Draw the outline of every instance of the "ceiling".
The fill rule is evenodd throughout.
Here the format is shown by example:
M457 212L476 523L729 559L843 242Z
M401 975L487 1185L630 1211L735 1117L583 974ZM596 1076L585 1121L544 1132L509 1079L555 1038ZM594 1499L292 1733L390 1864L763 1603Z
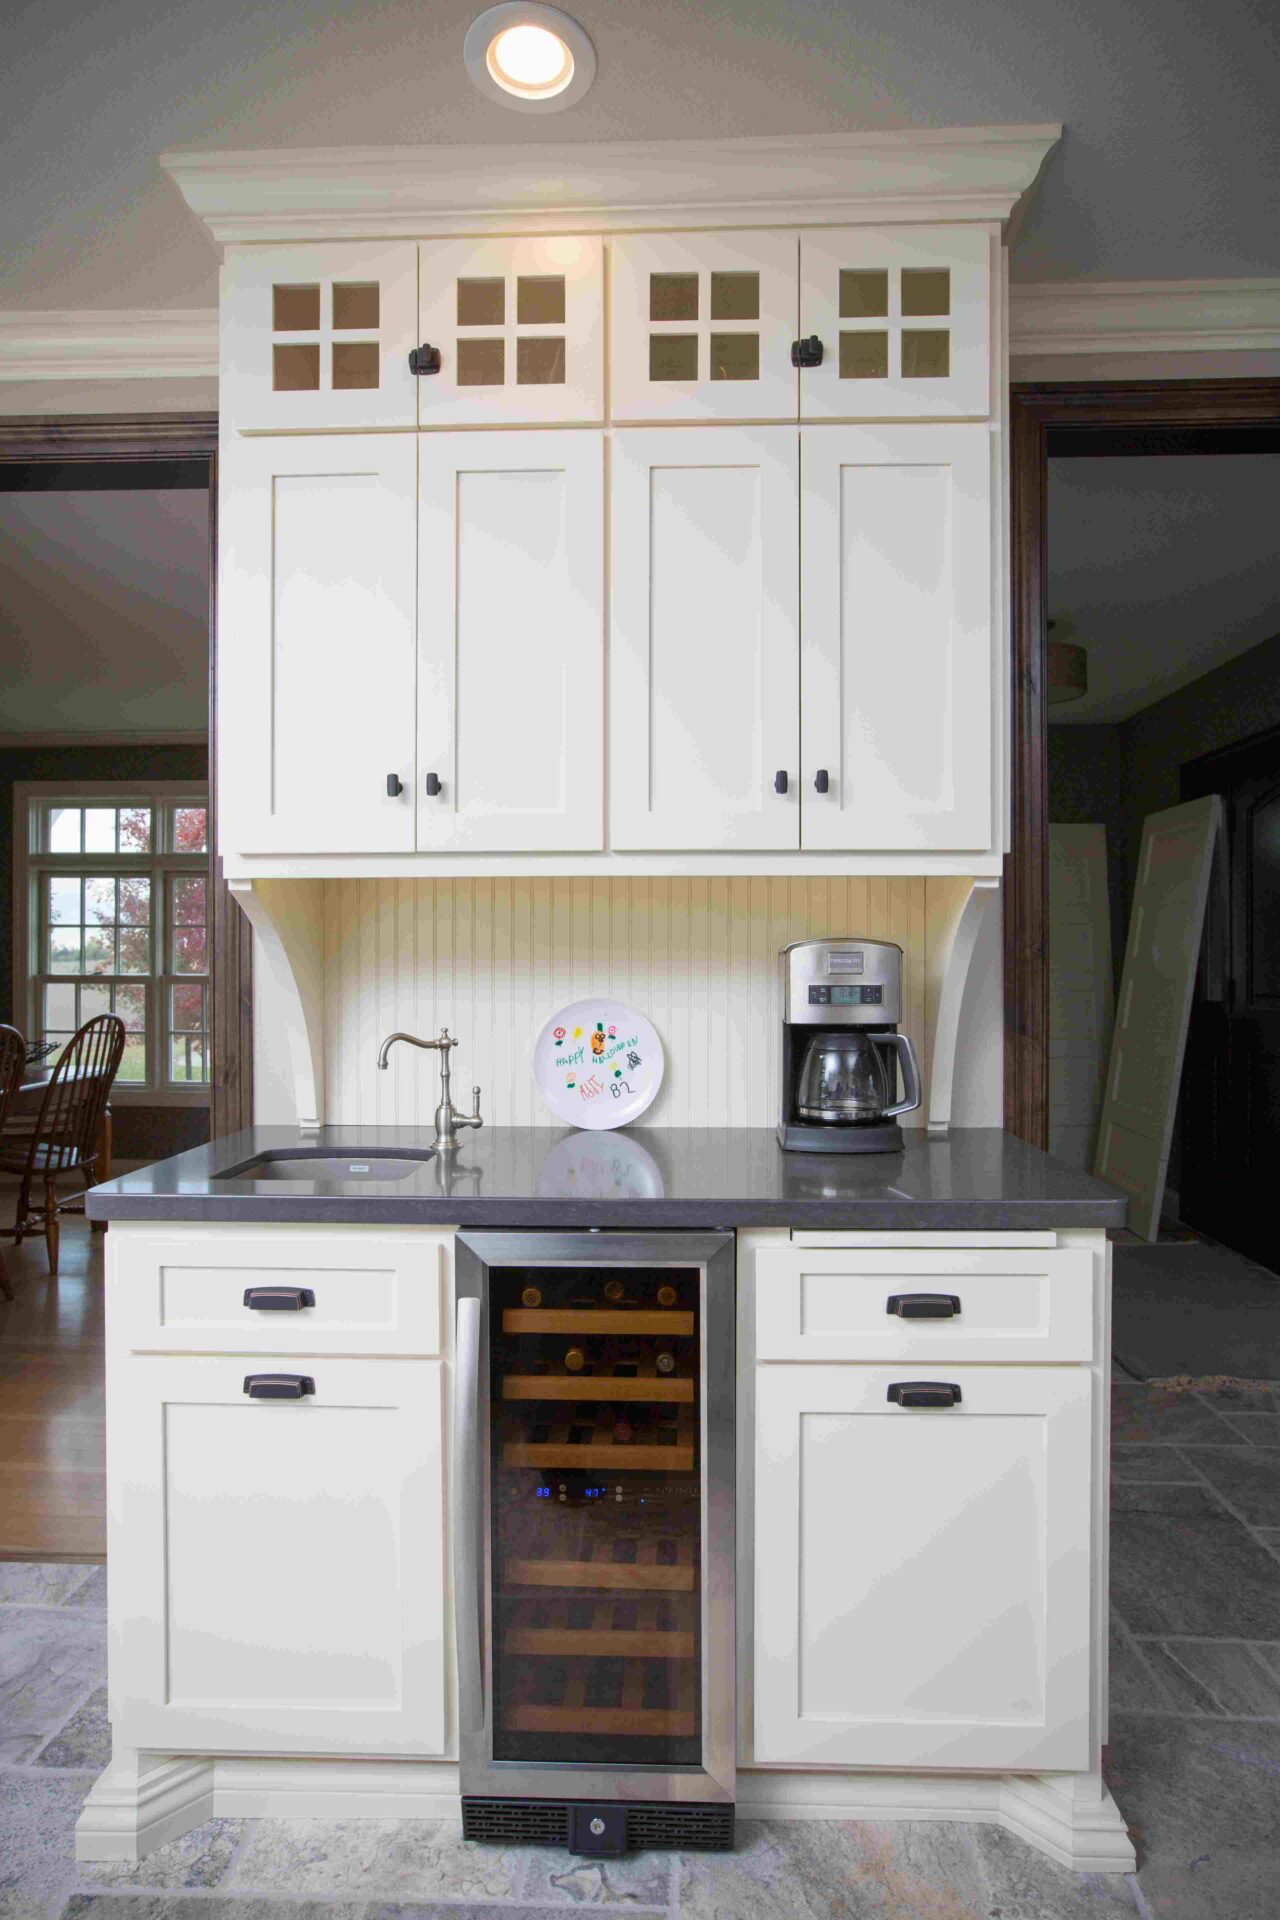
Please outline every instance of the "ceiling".
M1280 632L1280 453L1055 459L1049 462L1048 529L1048 605L1050 616L1069 616L1088 651L1089 691L1082 699L1049 709L1053 725L1118 722Z
M199 732L208 728L209 495L200 489L129 490L0 494L0 656L8 669L0 682L0 734L48 733Z
M1280 32L1266 0L1217 0L1209 20L1201 0L1113 0L1105 9L1046 0L754 0L577 0L576 10L597 45L599 73L590 95L564 115L516 115L480 96L464 73L461 41L479 0L104 0L74 8L9 0L0 91L0 308L212 307L217 300L215 247L154 159L162 149L551 141L775 134L1063 120L1067 125L1016 241L1014 276L1027 279L1257 277L1280 272L1280 178L1265 138L1280 90Z

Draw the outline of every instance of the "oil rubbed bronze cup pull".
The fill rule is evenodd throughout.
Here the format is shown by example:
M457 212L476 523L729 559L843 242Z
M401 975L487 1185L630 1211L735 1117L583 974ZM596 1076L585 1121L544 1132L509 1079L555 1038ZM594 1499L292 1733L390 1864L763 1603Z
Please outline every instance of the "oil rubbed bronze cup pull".
M243 1297L243 1306L256 1311L298 1311L315 1306L315 1296L312 1290L306 1287L266 1285L246 1288Z
M920 1381L891 1383L887 1391L887 1400L904 1408L950 1408L960 1403L962 1398L960 1385L951 1383Z
M886 1303L886 1313L908 1319L942 1319L954 1317L961 1313L961 1302L958 1296L934 1293L891 1294Z
M293 1374L251 1374L244 1377L243 1391L248 1397L260 1400L298 1400L315 1393L315 1383L313 1377Z

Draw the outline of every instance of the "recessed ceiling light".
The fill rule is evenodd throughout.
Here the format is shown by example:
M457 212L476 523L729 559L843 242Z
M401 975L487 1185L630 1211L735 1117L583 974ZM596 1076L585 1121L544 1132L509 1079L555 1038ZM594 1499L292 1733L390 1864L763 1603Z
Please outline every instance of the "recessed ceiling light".
M595 53L591 42L581 24L555 6L514 0L485 9L469 27L464 43L464 60L473 82L489 98L521 111L560 111L582 97L595 77Z

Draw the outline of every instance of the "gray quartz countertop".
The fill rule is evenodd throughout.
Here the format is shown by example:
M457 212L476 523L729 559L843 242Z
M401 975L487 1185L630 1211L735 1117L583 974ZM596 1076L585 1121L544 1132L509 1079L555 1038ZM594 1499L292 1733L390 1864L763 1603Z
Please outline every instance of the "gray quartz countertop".
M285 1126L253 1128L105 1183L86 1196L89 1217L113 1221L298 1222L551 1228L572 1226L697 1228L767 1226L821 1229L1006 1231L1125 1225L1127 1201L1123 1193L997 1129L961 1129L940 1140L908 1132L906 1151L896 1155L784 1154L770 1129L660 1129L602 1132L493 1127L468 1135L456 1155L430 1158L396 1180L257 1179L231 1171L257 1156L320 1148L335 1159L359 1160L383 1151L430 1146L430 1130L334 1126L309 1135Z

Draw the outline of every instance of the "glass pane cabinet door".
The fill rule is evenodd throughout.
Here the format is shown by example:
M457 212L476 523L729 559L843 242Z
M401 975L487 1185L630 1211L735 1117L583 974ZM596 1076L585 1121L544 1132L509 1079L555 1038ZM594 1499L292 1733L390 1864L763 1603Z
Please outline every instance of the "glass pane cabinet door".
M697 1267L499 1267L492 1272L490 1405L493 1745L495 1761L669 1768L703 1763L701 1677L703 1583L700 1374L700 1276Z
M791 347L796 334L796 235L748 232L734 235L668 235L619 238L611 243L612 414L616 421L647 421L796 419L796 375L791 363Z
M420 250L419 342L440 350L440 371L418 377L420 426L593 422L603 419L603 245L597 237L552 237L424 242Z
M221 390L223 411L237 430L255 430L412 427L416 420L416 383L407 365L416 323L417 246L410 242L385 245L357 243L229 249L223 277L221 340Z
M991 409L990 258L993 241L985 226L882 229L854 228L805 232L800 239L801 284L800 334L817 336L823 344L823 363L800 374L801 419L844 419L986 417Z

